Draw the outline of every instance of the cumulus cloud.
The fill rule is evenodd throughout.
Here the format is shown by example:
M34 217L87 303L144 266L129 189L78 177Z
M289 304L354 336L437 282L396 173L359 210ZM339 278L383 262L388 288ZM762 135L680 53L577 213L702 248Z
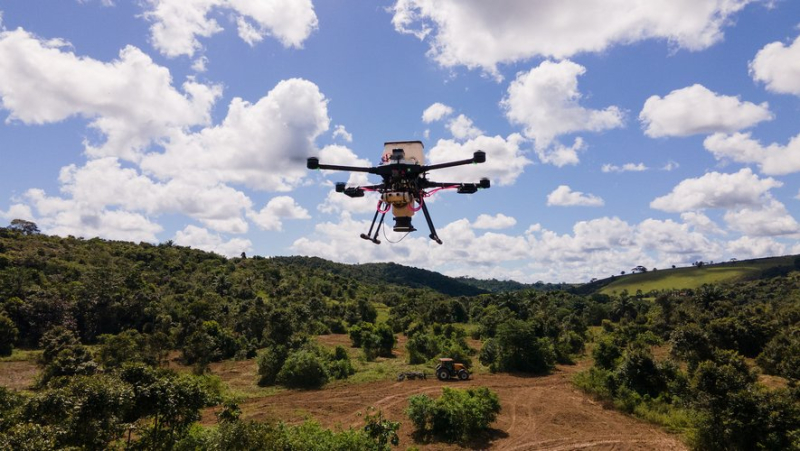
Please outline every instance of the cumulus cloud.
M603 206L604 202L602 198L591 194L585 194L579 191L573 191L568 185L561 185L547 196L547 206Z
M391 261L402 264L430 268L456 275L468 274L478 277L514 278L521 281L561 281L588 280L592 277L606 277L637 265L662 268L675 264L685 265L698 260L721 260L729 252L738 257L746 253L740 249L752 242L753 253L762 252L754 243L760 243L763 249L767 241L758 238L740 239L737 247L729 250L724 242L709 239L697 225L701 220L696 217L691 223L649 219L636 223L630 223L616 217L604 217L575 223L569 232L562 234L547 229L539 224L532 225L521 235L479 230L482 220L471 223L466 219L457 220L437 229L444 245L435 244L421 233L410 235L393 246L375 246L360 239L357 234L368 229L369 221L355 221L345 212L338 221L318 224L314 234L298 239L292 246L293 251L303 255L312 255L352 263L372 261ZM395 241L402 237L388 229L388 239Z
M252 251L252 244L249 240L240 238L234 238L227 241L221 236L210 232L206 229L191 225L189 225L181 231L176 232L173 240L176 244L195 248L229 257L239 256L243 252L247 253Z
M732 230L738 231L747 236L754 237L789 235L800 233L800 227L795 219L788 212L782 203L774 199L769 199L764 205L744 207L738 210L726 212L724 218Z
M752 138L750 133L739 133L729 134L718 133L707 137L704 141L704 147L712 153L719 160L728 159L738 162L748 164L752 163L758 165L762 173L769 175L784 175L800 171L800 135L791 138L788 144L784 146L776 143L764 146L758 141Z
M138 159L142 150L155 140L164 138L173 130L208 124L210 120L210 109L221 94L221 87L214 85L206 85L190 80L183 83L183 93L172 86L172 79L168 70L154 63L151 58L135 47L129 46L121 51L117 60L107 63L76 55L68 50L69 45L63 41L41 39L22 29L0 33L0 98L3 108L10 112L8 120L17 120L27 124L42 124L58 122L74 116L84 117L90 121L90 126L106 137L105 142L88 145L87 153L92 156L118 156L134 161Z
M787 46L780 42L775 42L768 44L759 51L749 65L750 74L754 80L765 84L767 90L778 93L800 95L800 37L797 37L791 45Z
M352 142L353 138L352 134L347 131L344 125L335 125L333 133L333 138L335 139L339 138L348 143Z
M422 119L424 123L429 123L441 120L446 117L452 114L453 110L450 106L437 102L430 106L424 111L422 115Z
M673 91L664 97L654 95L647 99L639 116L646 135L652 137L679 136L688 136L696 134L709 134L717 132L732 132L751 127L760 122L774 119L766 102L759 105L749 102L743 102L738 97L721 95L713 92L699 84Z
M222 27L211 15L213 11L233 14L240 38L251 46L263 40L265 36L272 36L279 40L285 47L301 48L303 43L318 26L318 22L311 0L264 0L256 2L245 0L147 0L149 8L143 16L152 22L151 30L151 40L155 48L168 57L192 56L203 47L198 38L206 38L222 31Z
M724 232L717 224L701 211L690 211L688 212L681 213L681 218L684 223L689 225L694 228L694 229L703 233L718 234L723 234Z
M494 185L512 185L530 162L519 147L524 140L519 134L512 134L506 138L499 137L480 136L462 143L452 140L439 140L436 144L428 153L428 164L434 164L471 158L476 150L483 150L486 154L486 162L481 164L461 166L453 168L438 170L431 173L430 179L443 182L478 182L481 177L489 177Z
M675 187L670 194L657 198L650 203L651 208L669 212L681 212L711 208L722 209L730 209L740 207L760 206L769 196L769 190L784 184L771 178L760 178L748 168L743 168L738 173L728 174L711 172L697 178L692 178L684 180Z
M277 196L269 201L259 212L250 212L247 216L263 230L269 230L278 231L282 230L283 223L282 220L287 219L311 219L307 210L299 205L292 197L286 196Z
M601 167L601 171L605 173L618 172L616 173L627 172L640 172L647 171L649 168L643 163L626 163L621 166L610 164L605 164Z
M602 110L594 110L583 107L579 103L582 96L578 89L578 77L586 72L584 67L571 61L552 62L544 61L537 67L527 72L521 72L509 86L506 95L501 102L501 106L510 122L523 127L525 136L533 139L537 149L546 149L556 137L565 134L586 131L599 131L621 127L623 123L624 115L618 107L612 106Z
M568 165L577 165L580 161L578 153L586 149L587 147L583 139L577 136L571 146L566 146L560 143L555 143L547 148L536 148L535 151L538 157L543 163L550 164L558 167L562 167Z
M573 1L545 0L533 2L525 0L507 0L499 3L480 0L397 0L393 8L393 24L397 32L411 34L421 39L430 39L429 56L446 68L461 65L471 68L480 68L498 77L498 63L510 63L536 57L567 58L580 53L603 51L614 45L629 44L648 39L666 40L673 47L695 51L704 49L723 39L723 27L729 23L732 16L754 0L700 0L696 1L636 0Z
M36 221L42 230L48 233L62 236L103 237L109 239L134 241L157 242L156 234L164 229L158 224L151 221L142 214L83 203L73 202L68 199L47 196L43 190L37 189L29 189L23 196L24 206L30 205L37 214Z
M483 214L479 215L475 222L471 225L476 229L503 229L513 227L517 222L515 218L499 213L494 216Z
M752 237L744 236L736 240L726 243L726 248L727 254L740 260L758 258L769 257L786 254L786 246L770 238L764 237Z
M327 101L314 83L299 79L283 80L265 96L253 104L240 98L234 98L229 105L227 115L220 125L205 128L195 133L174 133L164 147L164 153L150 153L142 158L141 167L160 178L181 178L242 184L253 188L272 191L288 191L299 184L306 175L305 158L316 154L315 139L328 129Z
M154 242L162 228L150 218L166 214L183 214L198 221L205 227L224 233L245 233L248 229L248 216L260 221L259 213L253 212L250 198L232 184L270 191L287 191L298 185L306 175L304 158L316 153L315 139L328 129L327 101L314 83L297 79L283 81L254 104L238 98L232 99L226 118L218 125L210 125L210 110L222 92L220 86L200 84L189 78L180 91L173 87L169 71L132 46L124 49L117 60L108 63L74 55L63 40L44 40L20 29L0 33L0 97L2 108L10 112L8 120L37 125L58 122L74 116L84 117L103 142L85 142L87 163L62 167L59 179L61 196L53 196L32 188L14 205L17 212L27 207L45 232Z
M447 127L450 131L455 139L459 140L472 139L484 134L481 130L474 126L473 121L464 115L462 114L457 117L449 121L448 122Z

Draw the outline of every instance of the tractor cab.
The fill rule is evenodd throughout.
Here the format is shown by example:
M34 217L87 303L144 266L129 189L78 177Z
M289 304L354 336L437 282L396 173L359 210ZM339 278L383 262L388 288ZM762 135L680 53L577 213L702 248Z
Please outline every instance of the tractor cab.
M439 363L436 368L436 375L439 380L448 380L456 377L461 380L465 380L469 379L469 373L464 364L456 362L451 358L440 358Z

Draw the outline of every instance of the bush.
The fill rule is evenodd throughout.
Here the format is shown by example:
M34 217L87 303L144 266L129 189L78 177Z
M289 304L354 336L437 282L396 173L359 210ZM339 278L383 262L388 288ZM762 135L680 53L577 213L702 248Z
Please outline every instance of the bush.
M279 345L265 348L257 357L258 375L259 375L258 386L266 386L275 385L278 374L283 366L288 356L288 351L285 346Z
M485 387L481 387L473 389L463 390L443 388L442 396L435 400L424 394L409 397L409 408L405 411L418 433L440 437L446 440L455 440L466 441L485 431L496 418L501 409L499 399L495 393Z
M621 349L616 345L612 339L608 337L603 337L597 344L592 353L596 366L603 369L613 369L617 366L618 362L622 355Z
M0 356L8 356L12 354L13 350L13 345L16 341L18 337L18 330L13 321L0 311Z
M276 378L276 382L287 387L312 388L318 388L325 384L329 378L329 374L325 365L321 358L313 352L306 350L300 350L289 355L283 365Z

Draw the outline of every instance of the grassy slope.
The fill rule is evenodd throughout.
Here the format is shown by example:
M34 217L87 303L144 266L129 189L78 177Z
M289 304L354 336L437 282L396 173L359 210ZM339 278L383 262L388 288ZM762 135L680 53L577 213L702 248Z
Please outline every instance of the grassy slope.
M704 284L732 282L760 277L763 272L775 268L793 266L796 256L784 256L736 262L732 262L701 267L702 268L692 267L653 271L645 273L622 276L602 288L600 292L604 294L610 294L619 293L625 290L632 294L639 290L646 293L652 290L679 289L696 289Z

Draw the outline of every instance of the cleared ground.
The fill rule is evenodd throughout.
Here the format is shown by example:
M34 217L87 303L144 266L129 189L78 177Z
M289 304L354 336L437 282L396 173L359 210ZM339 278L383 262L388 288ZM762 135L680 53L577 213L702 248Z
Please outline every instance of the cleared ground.
M457 444L415 442L409 420L404 413L410 396L421 393L438 396L444 386L458 388L485 386L496 392L500 398L502 410L490 433L465 446L470 449L539 450L686 450L679 439L647 423L606 408L572 386L571 377L586 365L561 366L553 374L542 377L502 374L478 374L468 381L439 382L432 377L432 369L427 369L430 379L397 382L395 369L404 367L403 360L400 356L394 359L385 359L363 369L368 381L358 383L336 382L321 390L304 391L256 387L256 361L229 361L212 364L211 371L231 387L232 391L242 397L243 418L264 421L283 421L295 424L312 418L327 427L363 427L363 417L369 407L380 409L386 417L402 423L400 450L413 446L428 450L444 450L461 449ZM0 385L19 390L31 386L37 367L30 361L20 362L0 361ZM318 337L326 345L349 344L345 335ZM210 425L216 421L212 408L203 414L203 424ZM355 357L359 351L349 347L349 352Z

